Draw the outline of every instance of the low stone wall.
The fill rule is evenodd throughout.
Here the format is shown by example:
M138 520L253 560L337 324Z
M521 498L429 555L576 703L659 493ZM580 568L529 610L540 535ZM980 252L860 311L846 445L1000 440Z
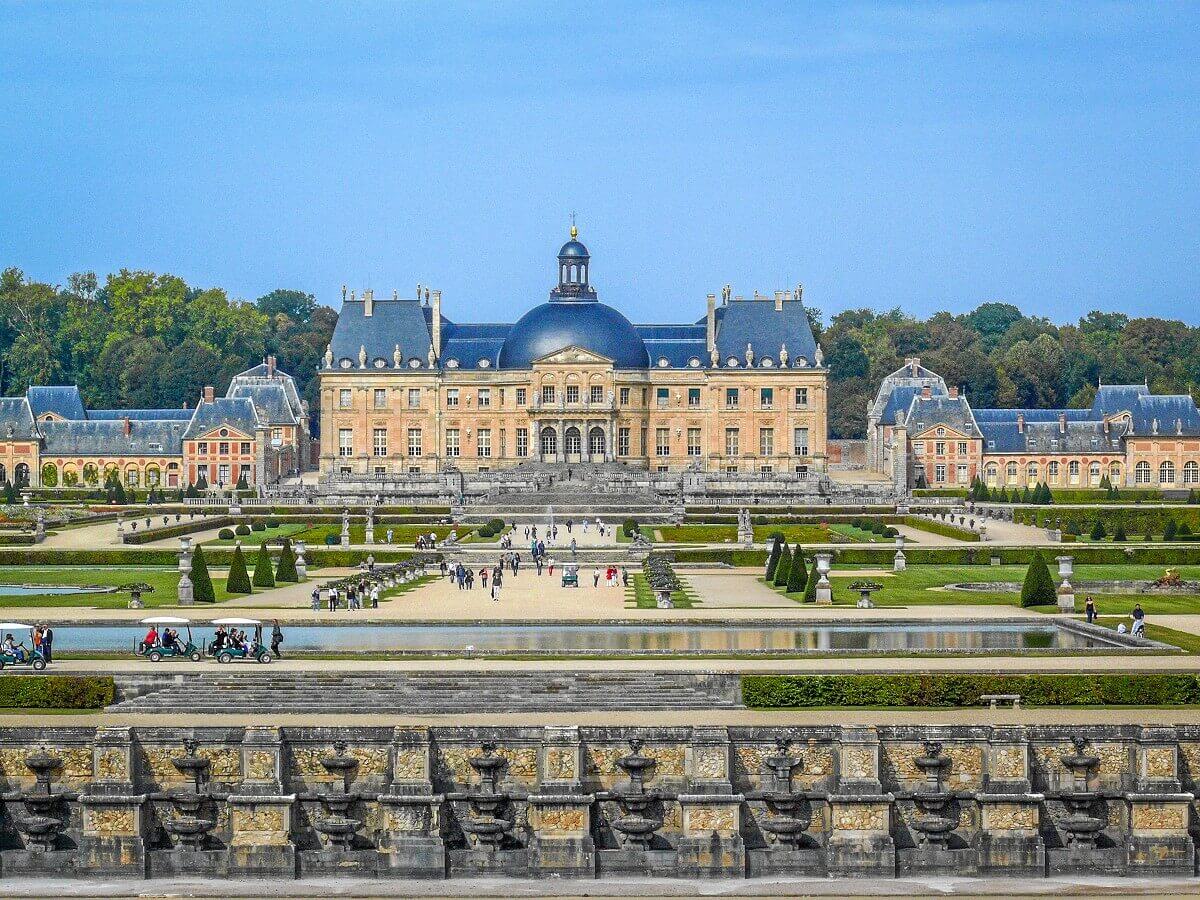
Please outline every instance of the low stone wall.
M701 877L936 874L1041 875L1052 873L1194 876L1200 726L828 727L781 729L756 727L246 728L13 728L0 731L0 863L6 875L169 877L178 874L308 877L330 874L437 878L486 875L597 877L626 874Z

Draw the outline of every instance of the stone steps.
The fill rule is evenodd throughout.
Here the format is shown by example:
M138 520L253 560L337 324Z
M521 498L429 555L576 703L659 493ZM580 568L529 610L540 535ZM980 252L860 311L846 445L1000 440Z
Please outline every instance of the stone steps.
M151 713L247 713L268 711L318 713L369 712L428 714L472 711L487 712L695 709L731 708L736 705L725 682L708 683L705 676L653 672L473 673L281 673L249 672L239 663L236 674L190 674L135 697L118 701L110 710Z

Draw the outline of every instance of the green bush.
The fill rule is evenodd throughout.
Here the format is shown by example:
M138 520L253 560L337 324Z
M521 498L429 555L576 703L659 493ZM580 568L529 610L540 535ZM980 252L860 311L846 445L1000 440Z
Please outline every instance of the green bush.
M804 584L808 579L808 571L804 566L804 548L797 544L796 549L792 551L792 567L788 571L787 590L788 594L804 594Z
M1179 525L1176 535L1177 539L1184 539L1192 537L1192 530L1186 521Z
M1103 523L1099 518L1094 523L1090 533L1090 538L1093 540L1102 540L1107 536L1107 532Z
M622 525L622 532L627 537L633 537L639 530L639 526L636 520L632 518L627 518Z
M932 533L968 542L979 542L979 535L971 530L949 523L928 519L918 516L906 516L903 520L904 525Z
M215 603L215 590L210 576L202 547L198 545L193 552L191 577L193 585L194 602Z
M257 521L252 522L250 527L252 531L261 532L266 530L266 524L259 520L255 520Z
M1163 529L1163 537L1164 541L1171 541L1175 539L1177 532L1177 524L1173 518L1168 518L1167 522Z
M235 536L234 530L230 528L222 528L218 533L218 538L222 540L233 540Z
M8 675L0 679L0 708L13 709L100 709L113 703L115 695L114 679L110 676Z
M1057 599L1055 587L1045 560L1040 551L1034 553L1033 558L1028 567L1022 588L1021 597L1022 606L1027 607L1040 605L1055 604Z
M503 520L499 518L491 518L486 524L494 536L501 533L505 530L505 524Z
M765 575L766 580L773 583L776 569L781 553L781 547L783 540L782 533L778 532L772 536L771 547L768 558Z
M281 523L278 518L270 518L266 520L266 526L273 529L280 527Z
M253 573L253 586L266 588L275 587L275 579L270 555L264 542L259 545Z
M1113 537L1113 542L1124 542L1128 539L1123 525L1118 524L1114 532Z
M1060 675L1056 674L963 674L795 675L749 675L741 677L742 701L750 708L863 707L968 707L982 705L982 694L1021 694L1023 704L1046 706L1192 705L1200 703L1200 675L1166 673Z
M275 581L279 583L294 583L299 581L296 563L296 555L289 539L284 538L275 574Z
M793 561L792 552L786 543L781 547L780 556L776 569L774 581L774 585L778 587L785 587L788 581Z
M247 536L252 533L250 526L243 523L236 526L234 530L237 536Z
M234 550L233 557L226 583L226 593L241 595L252 593L252 588L241 547L237 546Z

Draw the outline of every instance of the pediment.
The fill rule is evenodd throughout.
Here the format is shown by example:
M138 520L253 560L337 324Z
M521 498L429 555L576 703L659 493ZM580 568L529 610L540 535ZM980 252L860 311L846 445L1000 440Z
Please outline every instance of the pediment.
M533 360L533 365L587 365L591 364L612 365L613 359L576 345L571 345L537 358Z
M194 440L215 440L219 441L226 440L236 440L240 441L253 439L253 435L249 435L227 423L222 423L191 439ZM222 436L220 433L223 428L228 433Z
M973 439L971 435L961 432L954 428L944 423L935 423L920 432L912 435L912 439L921 440L966 440ZM938 427L944 429L944 434L937 434Z

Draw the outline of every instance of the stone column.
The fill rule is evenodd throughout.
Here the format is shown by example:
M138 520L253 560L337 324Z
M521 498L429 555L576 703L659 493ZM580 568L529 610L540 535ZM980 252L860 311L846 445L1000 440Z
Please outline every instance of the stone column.
M299 581L303 582L307 580L307 562L305 558L305 554L307 550L306 542L302 541L297 541L295 546L296 558L296 568Z
M819 553L815 556L818 575L818 580L816 590L815 600L818 605L832 605L833 601L831 584L828 578L828 574L830 570L832 557L831 553Z
M143 837L143 807L147 799L146 793L137 793L133 783L134 771L132 729L127 727L99 727L93 745L94 780L79 798L83 811L82 834L79 850L85 870L94 877L112 876L145 877L145 843Z
M827 846L828 870L830 876L894 876L896 869L896 852L891 830L893 795L883 793L879 775L880 749L878 735L873 727L843 727L841 731L837 752L838 785L828 798L830 813L830 835Z
M391 782L388 790L378 797L385 821L378 840L381 869L389 874L406 878L429 877L444 877L446 863L444 842L441 836L441 819L444 797L433 793L431 778L431 747L428 729L396 727L394 731L391 748Z
M1045 846L1040 834L1040 813L1044 795L1031 793L1030 768L1030 750L1024 728L1019 726L992 727L987 746L984 764L985 790L978 795L981 835L980 839L979 870L981 874L1028 875L1043 875L1046 870Z
M1188 829L1192 794L1183 792L1179 772L1178 736L1174 727L1144 727L1139 730L1136 746L1136 792L1126 795L1130 806L1130 836L1127 845L1127 865L1131 873L1167 874L1183 877L1192 874L1196 848Z
M689 793L679 795L683 829L678 848L678 874L683 877L731 877L744 875L746 851L740 832L740 813L745 797L732 792L730 768L731 746L727 729L722 727L698 726L693 731L691 740L685 752L685 765L689 781Z
M179 605L188 606L194 604L194 586L190 576L192 565L190 542L185 536L181 541L178 566L181 574L177 589Z
M230 872L243 875L282 876L296 877L296 849L291 840L291 817L296 795L281 792L284 779L282 738L280 729L271 727L249 727L244 733L241 747L243 780L237 791L228 797L231 831L228 862Z
M343 513L342 521L342 525L340 537L340 546L347 549L350 545L350 533L349 510L345 509Z
M591 834L591 810L595 801L594 795L583 792L582 780L586 762L577 726L549 726L544 728L542 742L538 752L539 778L537 792L528 796L528 815L533 834L529 847L531 870L541 875L558 875L578 877L595 877L595 846Z

